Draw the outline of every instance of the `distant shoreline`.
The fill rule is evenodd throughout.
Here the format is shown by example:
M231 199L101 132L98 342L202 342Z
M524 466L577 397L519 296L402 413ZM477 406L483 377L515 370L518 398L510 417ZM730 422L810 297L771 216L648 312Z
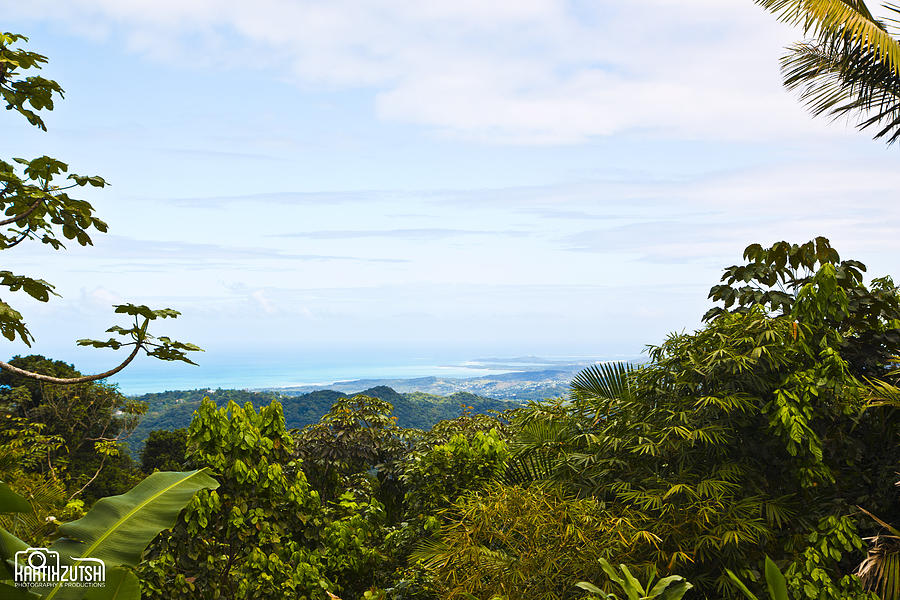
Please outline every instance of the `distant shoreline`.
M526 356L509 358L482 358L442 364L416 364L412 361L398 361L394 364L349 366L315 365L299 359L281 364L251 362L240 364L202 362L200 368L183 365L166 365L166 370L141 371L140 367L112 380L128 396L177 390L215 389L262 390L291 394L326 389L354 392L378 385L398 386L404 390L416 391L414 385L426 386L422 391L433 390L442 392L465 391L472 389L472 382L485 380L510 381L518 379L526 382L540 376L549 384L571 376L588 365L615 360L643 362L635 357L564 357L545 358Z

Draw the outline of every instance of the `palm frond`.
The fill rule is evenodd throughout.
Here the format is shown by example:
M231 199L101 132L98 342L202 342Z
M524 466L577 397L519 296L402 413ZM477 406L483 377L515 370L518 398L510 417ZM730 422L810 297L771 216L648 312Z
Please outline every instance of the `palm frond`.
M859 566L856 573L866 589L874 592L883 600L900 600L900 540L894 536L876 536L866 558Z
M871 538L866 538L872 543L866 557L857 569L856 573L867 590L875 592L883 600L900 600L900 530L863 508L858 506L856 507L889 532L889 534L879 534Z
M857 505L857 508L871 518L881 526L888 530L892 535L894 537L900 538L900 529L895 528L894 526L884 521L872 513L865 509Z
M900 408L900 387L881 380L876 379L874 380L868 380L870 396L865 408L880 406L888 406L896 408Z
M66 491L62 483L55 479L39 477L28 482L27 489L21 489L22 495L32 507L30 512L0 515L0 525L17 535L29 539L36 539L55 527L50 518L56 511L61 510L65 503Z
M554 464L562 444L567 438L568 425L558 420L541 419L528 421L520 428L512 439L507 442L512 455L507 464L503 479L507 483L520 485L548 479L554 471Z
M895 74L900 75L900 43L890 35L883 23L875 18L862 0L754 0L761 6L776 15L781 21L802 27L807 35L811 35L823 41L841 38L852 44L858 44L863 48L873 53L877 60L887 65Z
M428 568L433 569L439 566L449 565L453 558L452 550L448 544L441 540L433 538L427 538L420 541L413 550L410 555L410 561L420 562Z
M530 455L514 457L507 461L506 467L502 477L502 482L512 485L524 485L549 479L554 472L553 462L546 452L536 452Z
M636 369L633 365L621 362L591 365L577 374L570 386L572 397L577 400L594 399L612 399L623 398L631 393L630 378Z
M557 445L562 441L568 438L565 434L568 424L555 420L544 419L530 421L521 427L514 437L506 443L514 454L525 453L534 449Z
M782 70L785 88L799 91L801 100L815 116L825 115L835 118L854 116L858 118L857 127L861 130L876 127L875 139L886 138L889 144L900 138L900 75L860 44L842 43L838 40L799 43L789 47L788 53L782 60Z

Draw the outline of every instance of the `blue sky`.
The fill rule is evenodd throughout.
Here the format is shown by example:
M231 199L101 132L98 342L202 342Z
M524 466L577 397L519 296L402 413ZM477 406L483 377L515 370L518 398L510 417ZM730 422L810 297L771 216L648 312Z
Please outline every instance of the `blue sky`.
M0 122L3 156L53 155L69 162L74 172L103 175L113 186L87 195L111 230L92 247L54 254L48 248L20 247L8 253L5 268L41 276L57 285L63 299L42 305L15 298L38 339L35 351L72 361L87 371L113 362L111 353L75 350L74 339L97 336L114 321L109 306L121 300L177 308L184 316L157 331L204 346L202 374L273 364L421 360L438 363L486 355L634 355L672 331L695 328L707 306L706 293L747 244L828 236L843 255L864 261L873 273L900 276L896 152L843 124L812 119L781 86L777 58L798 35L747 0L636 0L626 3L537 0L325 2L298 0L72 0L16 3L4 7L3 29L31 36L30 48L51 57L45 72L67 89L44 134L8 114ZM165 380L168 367L145 360L133 371ZM7 355L28 350L7 343Z

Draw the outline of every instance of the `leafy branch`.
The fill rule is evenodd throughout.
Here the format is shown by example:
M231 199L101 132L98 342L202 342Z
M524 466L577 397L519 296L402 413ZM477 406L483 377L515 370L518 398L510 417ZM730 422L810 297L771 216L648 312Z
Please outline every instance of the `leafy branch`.
M28 371L0 360L0 367L13 373L48 383L63 384L73 384L89 382L107 378L117 373L130 364L140 351L144 350L147 355L165 361L178 361L196 365L185 353L203 350L193 344L176 341L168 337L155 337L147 332L150 321L167 318L176 318L180 313L169 308L154 310L144 305L124 304L115 306L115 313L129 315L134 318L133 326L129 328L116 325L106 330L107 333L115 333L119 338L111 337L106 340L81 339L77 341L78 345L117 350L126 347L134 347L131 352L121 364L107 371L92 375L70 378L59 378Z
M68 191L88 186L102 188L108 185L102 177L68 174L68 164L48 156L41 156L33 159L13 158L10 162L0 159L0 235L0 250L12 248L27 239L36 240L57 250L66 248L62 240L73 240L82 246L92 245L91 230L107 233L107 224L95 216L93 207L89 202L70 196ZM56 377L34 372L0 361L0 368L25 377L54 384L76 384L105 379L124 369L142 350L149 356L162 360L193 363L186 353L202 350L194 345L148 334L149 321L177 317L179 313L171 309L154 310L142 305L124 304L115 306L115 312L133 317L132 327L113 326L106 331L115 335L106 340L79 340L77 345L111 349L132 348L130 354L116 367L94 375L71 377ZM22 114L30 124L46 131L46 125L37 112L53 109L54 94L63 97L63 90L56 82L37 76L25 76L21 72L40 68L48 61L45 56L12 46L29 39L19 34L0 33L0 99L6 102L6 108ZM0 284L12 292L23 291L37 301L46 302L56 293L53 285L43 280L0 270ZM19 311L0 299L0 335L11 341L19 340L30 346L34 339ZM64 176L65 183L54 183Z

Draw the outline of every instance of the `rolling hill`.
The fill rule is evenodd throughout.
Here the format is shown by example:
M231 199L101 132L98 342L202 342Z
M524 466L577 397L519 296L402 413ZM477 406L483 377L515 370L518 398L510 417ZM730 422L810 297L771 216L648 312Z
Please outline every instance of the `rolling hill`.
M200 389L146 394L132 398L148 403L148 410L128 441L131 454L137 457L151 431L160 429L171 430L189 426L194 411L207 395L220 407L232 400L241 405L248 401L257 406L268 404L275 398L282 403L287 427L300 428L308 424L315 423L327 412L338 398L356 395L334 390L318 390L300 394L284 394L275 392L222 389ZM400 427L427 429L439 421L460 416L462 404L473 407L474 412L482 413L491 410L503 410L520 406L518 402L489 398L466 392L457 392L444 396L421 392L400 393L390 387L382 385L363 390L357 393L379 398L391 402Z

